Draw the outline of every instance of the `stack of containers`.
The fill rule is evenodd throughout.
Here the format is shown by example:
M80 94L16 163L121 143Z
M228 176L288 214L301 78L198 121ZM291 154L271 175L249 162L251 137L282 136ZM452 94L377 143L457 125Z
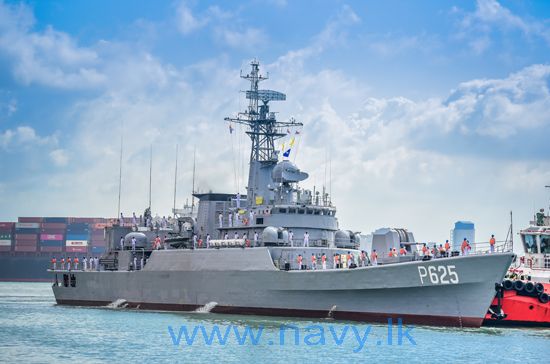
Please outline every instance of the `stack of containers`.
M0 222L0 252L4 252L11 251L12 249L14 234L14 229L15 223L11 222Z
M40 225L43 219L39 217L20 217L18 220L19 222L15 224L15 252L37 252L37 246L40 229Z
M40 252L62 252L65 244L65 236L67 225L68 219L63 217L45 217L41 226L40 241Z
M106 249L106 245L105 236L104 230L107 225L103 219L101 219L101 222L97 222L92 225L91 236L91 251L92 255L100 255L104 253Z
M71 218L67 226L66 239L66 253L87 253L90 234L89 222L79 222L86 219L79 218L77 221L75 218Z

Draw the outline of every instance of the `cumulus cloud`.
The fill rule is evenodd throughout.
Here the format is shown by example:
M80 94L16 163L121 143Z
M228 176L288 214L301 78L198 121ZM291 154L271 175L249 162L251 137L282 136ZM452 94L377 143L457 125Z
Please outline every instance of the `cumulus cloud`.
M87 48L79 47L69 36L64 33L56 31L50 27L41 32L32 32L35 21L31 10L25 5L10 5L0 2L0 52L6 55L12 62L14 76L21 82L25 84L35 83L62 88L83 88L96 87L104 82L106 77L95 67L99 60L96 52Z
M459 38L466 39L474 52L480 54L490 47L491 43L491 34L493 30L504 31L517 31L527 37L541 39L550 46L550 28L547 24L531 19L525 19L515 14L510 10L502 5L496 0L477 0L475 12L465 13L460 21L460 30L458 34ZM452 13L458 13L460 12L455 6Z
M40 146L50 144L56 144L58 139L54 136L47 136L43 137L38 135L35 130L35 129L29 126L20 126L14 129L8 129L0 133L0 146L6 150L12 148L31 145Z

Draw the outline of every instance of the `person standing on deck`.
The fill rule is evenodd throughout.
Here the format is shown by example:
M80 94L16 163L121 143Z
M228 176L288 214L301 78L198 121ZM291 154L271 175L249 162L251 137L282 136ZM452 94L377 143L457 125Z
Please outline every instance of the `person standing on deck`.
M315 253L312 253L311 258L312 270L315 270L316 268L317 260L314 254Z
M461 246L461 255L466 255L466 248L468 244L467 240L468 239L464 238L462 243Z
M94 258L94 263L96 271L99 271L100 270L99 263L99 258L97 257Z
M78 270L79 261L78 257L75 256L74 261L74 269L77 270Z
M122 211L120 214L119 224L120 226L124 226L124 219Z
M125 237L121 236L120 241L120 249L121 251L124 250L124 238Z
M52 269L55 270L56 270L56 258L54 257L52 257L51 261L52 265Z
M338 258L337 254L333 254L333 269L337 269L338 265Z
M233 216L231 212L229 212L228 215L228 223L229 227L232 227L233 225L232 220L232 216Z
M495 252L495 248L496 238L495 240L494 235L491 235L491 238L489 242L490 244L490 253L494 253Z
M326 260L327 259L325 253L322 253L321 259L322 263L322 269L325 270L327 269Z
M67 259L67 270L70 271L71 269L71 262L72 264L71 259L69 256Z
M254 247L257 247L258 245L258 234L255 230L254 235Z
M293 247L293 233L291 229L288 234L288 236L289 242L291 247Z
M223 226L223 214L220 212L218 216L219 228L222 228Z
M298 270L302 270L302 263L303 259L300 253L297 258L298 268Z
M132 220L132 224L133 228L137 231L137 218L135 212L133 212Z
M450 256L450 245L448 240L447 239L444 246L445 250L445 256L448 257Z
M373 266L377 266L377 261L378 255L375 249L373 249L371 253L371 262Z
M88 270L87 260L88 259L84 256L82 260L83 264L83 270L86 271Z
M136 245L136 239L134 235L131 240L132 251L135 251Z
M60 267L62 271L65 267L65 259L66 258L62 257L60 262L60 264L61 262Z
M210 236L208 233L206 236L206 248L208 249L210 246Z
M304 247L309 247L309 233L306 231L304 234L304 239L303 241Z

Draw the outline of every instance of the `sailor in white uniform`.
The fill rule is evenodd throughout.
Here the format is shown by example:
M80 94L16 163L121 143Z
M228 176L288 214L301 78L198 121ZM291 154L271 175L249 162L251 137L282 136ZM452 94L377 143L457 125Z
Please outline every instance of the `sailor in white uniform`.
M135 251L136 245L136 240L135 236L133 237L132 238L131 243L132 247L132 251Z
M304 238L303 243L304 243L304 247L309 247L309 233L306 231L304 234Z

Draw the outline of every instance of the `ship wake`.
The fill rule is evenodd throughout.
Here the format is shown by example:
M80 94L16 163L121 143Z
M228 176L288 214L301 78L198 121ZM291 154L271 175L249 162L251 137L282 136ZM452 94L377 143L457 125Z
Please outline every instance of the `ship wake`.
M112 302L105 306L108 308L114 309L125 308L128 306L128 302L124 299L118 299Z
M194 312L197 313L210 313L214 307L215 307L219 304L216 302L210 302L205 305L196 309Z

